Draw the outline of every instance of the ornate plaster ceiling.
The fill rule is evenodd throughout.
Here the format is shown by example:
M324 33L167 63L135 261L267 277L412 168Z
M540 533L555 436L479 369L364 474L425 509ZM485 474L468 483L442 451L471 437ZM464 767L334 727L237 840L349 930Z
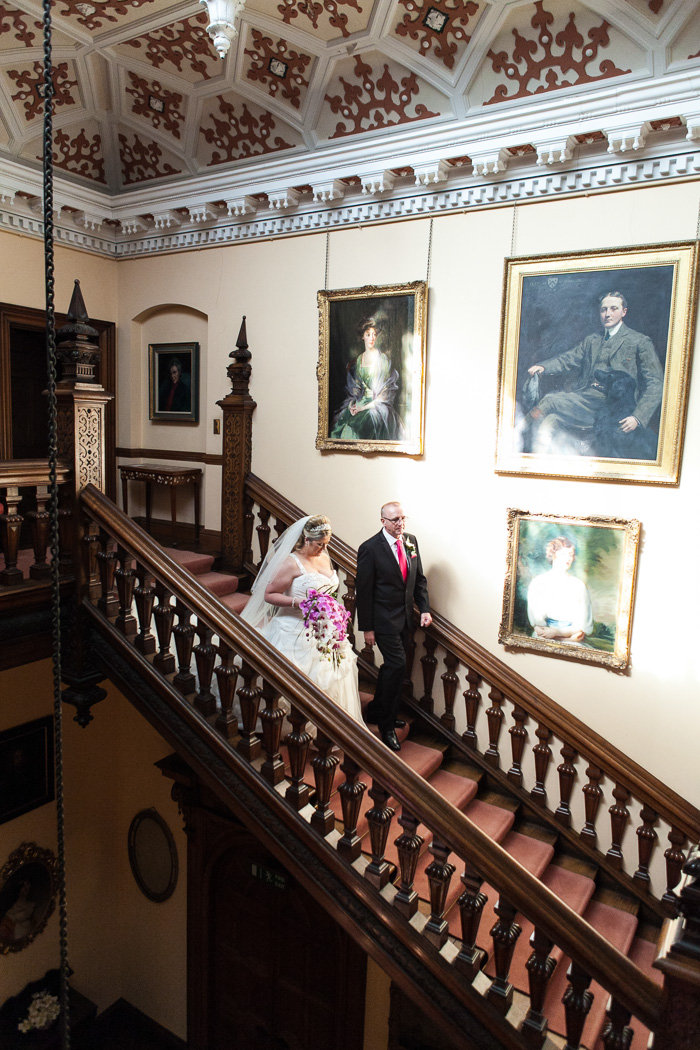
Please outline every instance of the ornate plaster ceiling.
M272 209L296 207L301 200L332 201L356 186L368 194L392 193L397 180L438 184L456 167L487 177L514 160L535 165L565 165L578 149L595 146L608 152L638 149L674 128L677 140L700 135L700 5L684 0L248 0L230 53L221 61L206 33L206 11L200 4L155 0L56 0L53 7L54 159L64 207L87 216L93 226L110 219L124 230L144 228L160 213L206 223L226 209L229 217L255 211L262 200ZM0 197L31 195L40 171L43 73L41 7L32 0L0 0Z

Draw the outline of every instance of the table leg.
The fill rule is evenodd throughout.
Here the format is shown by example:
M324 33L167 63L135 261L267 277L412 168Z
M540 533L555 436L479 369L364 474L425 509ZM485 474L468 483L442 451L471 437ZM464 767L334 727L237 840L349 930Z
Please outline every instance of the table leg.
M147 530L151 535L151 527L152 493L151 482L147 480L146 483L146 508Z
M197 544L199 544L200 534L200 509L201 489L200 482L197 478L194 483L194 490L195 504L194 508L195 518L195 536Z
M176 497L177 489L176 485L170 485L171 501L171 538L172 546L176 546L175 532L175 528L177 520L177 495Z
M122 487L123 509L125 515L128 516L128 482L126 477L122 475Z

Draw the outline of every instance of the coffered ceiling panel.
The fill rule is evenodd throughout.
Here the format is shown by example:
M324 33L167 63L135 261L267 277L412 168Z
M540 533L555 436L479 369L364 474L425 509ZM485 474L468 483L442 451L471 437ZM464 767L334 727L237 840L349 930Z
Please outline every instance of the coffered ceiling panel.
M686 0L248 0L239 19L239 33L225 59L219 58L206 31L207 11L193 0L56 0L53 17L54 159L62 178L112 197L140 187L173 185L227 171L239 187L242 172L253 172L242 193L255 194L254 161L291 158L297 174L288 176L287 187L311 184L316 170L349 185L371 166L376 143L388 132L412 135L424 153L435 134L451 141L443 163L473 158L506 129L509 139L474 170L498 171L504 157L567 158L573 146L606 140L612 120L633 104L619 95L644 85L644 138L657 120L677 117L666 112L670 77L700 71L700 17L697 3ZM10 3L0 2L0 160L39 170L43 97L42 12L37 0ZM543 149L534 114L534 106L548 106L547 127L559 120L551 106L573 97L587 122L552 152ZM409 170L411 162L399 157L387 170ZM358 144L366 143L366 154L359 160Z

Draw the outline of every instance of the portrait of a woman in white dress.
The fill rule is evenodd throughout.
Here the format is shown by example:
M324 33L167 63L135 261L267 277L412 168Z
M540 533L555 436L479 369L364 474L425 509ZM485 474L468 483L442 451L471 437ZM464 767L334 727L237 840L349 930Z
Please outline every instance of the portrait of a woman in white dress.
M534 577L527 590L527 615L535 637L579 645L585 644L585 638L593 631L593 617L591 597L585 582L570 572L576 556L575 544L564 536L557 536L547 544L545 553L551 569Z
M358 685L357 659L348 639L342 640L332 654L322 652L305 624L301 605L313 590L322 595L336 596L339 586L339 579L327 552L332 532L329 518L319 515L299 519L277 540L258 574L248 603L241 614L243 619L256 629L288 659L296 665L336 704L361 722L361 708Z

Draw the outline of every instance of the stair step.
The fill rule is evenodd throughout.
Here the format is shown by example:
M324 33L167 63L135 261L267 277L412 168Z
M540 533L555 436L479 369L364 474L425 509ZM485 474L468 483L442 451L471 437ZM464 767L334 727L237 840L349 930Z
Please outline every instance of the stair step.
M210 571L214 561L214 556L170 547L164 547L165 552L182 567L186 569L193 575L197 576Z
M250 597L250 595L239 593L234 593L232 594L223 595L220 599L224 605L228 607L232 611L240 615L248 602Z
M239 581L238 576L209 571L197 575L198 581L205 587L218 597L232 594L237 592Z

